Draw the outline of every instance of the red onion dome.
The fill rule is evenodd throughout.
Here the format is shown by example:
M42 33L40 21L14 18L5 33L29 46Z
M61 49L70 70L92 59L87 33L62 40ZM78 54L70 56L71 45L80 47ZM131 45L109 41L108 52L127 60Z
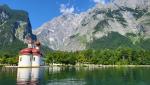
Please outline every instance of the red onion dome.
M32 51L33 56L34 55L41 56L41 53L39 49L37 49L33 48Z
M20 52L20 55L27 55L32 54L32 48L24 48L26 49L22 49Z

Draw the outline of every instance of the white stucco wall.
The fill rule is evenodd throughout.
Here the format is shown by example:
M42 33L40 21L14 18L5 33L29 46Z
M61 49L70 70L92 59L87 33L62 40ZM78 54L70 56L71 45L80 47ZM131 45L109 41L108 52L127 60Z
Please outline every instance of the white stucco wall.
M41 56L33 55L32 62L32 66L35 67L39 67L41 65L42 61L42 57Z
M18 66L21 67L31 67L32 65L32 55L31 54L29 55L20 55L19 57L19 61Z

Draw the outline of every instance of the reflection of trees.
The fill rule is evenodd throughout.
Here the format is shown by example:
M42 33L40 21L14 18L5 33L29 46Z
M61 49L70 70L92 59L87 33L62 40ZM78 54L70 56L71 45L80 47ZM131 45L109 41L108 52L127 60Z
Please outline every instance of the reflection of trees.
M48 71L47 69L47 73L45 75L46 81L50 81L48 83L58 82L65 81L71 81L72 78L72 81L81 81L87 83L83 85L113 85L111 84L116 85L136 85L142 82L143 82L147 85L150 83L149 78L150 73L149 72L150 69L148 68L129 68L125 67L115 68L101 68L95 69L97 68L93 69L81 68L77 70L75 69L77 68L73 68L65 67L67 68L62 68L61 71L57 72Z
M40 84L44 85L48 84L53 85L53 84L58 85L62 85L64 82L65 84L66 85L104 85L137 85L143 83L146 85L149 85L150 81L149 82L150 68L140 68L122 67L118 67L112 68L114 67L104 68L97 68L91 69L87 67L80 68L70 67L58 67L54 68L50 67L51 68L41 68L39 71L38 69L30 70L32 68L30 68L26 70L22 68L23 69L20 74L20 75L23 74L21 78L24 76L28 79L27 80L26 82L29 84L40 85ZM17 69L15 68L0 68L0 79L4 80L2 81L4 82L0 81L1 84L5 83L6 85L10 82L7 81L10 81L11 85L14 85L17 83L15 82ZM18 82L17 84L20 85ZM43 74L44 71L44 76ZM24 80L26 79L21 79ZM56 70L57 68L57 72ZM60 84L61 82L62 84ZM30 75L27 75L28 74ZM4 79L5 78L7 79Z

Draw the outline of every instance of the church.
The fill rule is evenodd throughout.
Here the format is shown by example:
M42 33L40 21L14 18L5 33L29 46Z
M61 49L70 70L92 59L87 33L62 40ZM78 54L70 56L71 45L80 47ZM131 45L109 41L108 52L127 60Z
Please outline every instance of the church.
M40 50L40 46L41 46L40 42L38 41L33 42L31 38L27 40L28 46L28 48L25 48L20 51L19 54L18 67L39 67L43 65L43 58L42 54Z

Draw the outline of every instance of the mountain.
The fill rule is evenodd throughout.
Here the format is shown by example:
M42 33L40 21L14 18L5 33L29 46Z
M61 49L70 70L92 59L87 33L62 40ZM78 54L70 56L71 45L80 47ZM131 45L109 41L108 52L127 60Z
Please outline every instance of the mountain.
M29 36L33 38L34 39L36 39L36 36L32 34L32 31L30 21L28 15L28 13L24 11L20 10L15 10L10 8L6 5L0 5L0 48L1 46L0 50L1 56L5 51L6 55L7 53L7 52L11 52L12 53L8 53L9 54L18 54L18 51L26 46L26 44L24 42L25 38ZM3 52L1 52L2 50Z
M76 29L81 22L82 18L83 18L84 14L75 14L71 13L73 14L64 14L60 16L55 18L51 21L46 23L36 30L34 32L38 37L39 40L45 45L55 50L63 49L67 44L70 40L70 36L72 36L72 35L76 30Z
M55 50L70 51L74 51L88 49L100 49L107 48L114 49L120 47L129 47L137 49L145 49L150 50L150 44L149 46L150 40L150 10L150 1L148 0L113 0L109 3L105 4L98 3L100 4L96 4L96 6L86 11L79 14L74 13L62 14L61 16L57 17L50 21L46 23L34 31L34 32L37 36L38 39L45 45Z

